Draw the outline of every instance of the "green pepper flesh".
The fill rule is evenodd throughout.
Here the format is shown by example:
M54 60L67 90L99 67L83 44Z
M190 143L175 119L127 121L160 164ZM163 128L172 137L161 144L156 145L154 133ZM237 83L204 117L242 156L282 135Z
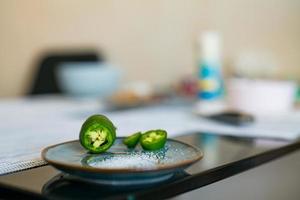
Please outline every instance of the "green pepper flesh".
M110 148L113 144L116 138L116 129L112 122L106 117L102 115L94 115L90 117L84 122L84 123L81 128L80 135L79 137L81 145L92 153L100 153L104 152Z
M160 130L161 129L157 130L152 130L148 131L141 136L140 143L144 150L157 150L163 148L167 140L167 132L164 130Z
M123 143L129 148L133 148L137 145L139 141L141 136L141 132L136 132L138 133L135 133L127 137L123 140Z

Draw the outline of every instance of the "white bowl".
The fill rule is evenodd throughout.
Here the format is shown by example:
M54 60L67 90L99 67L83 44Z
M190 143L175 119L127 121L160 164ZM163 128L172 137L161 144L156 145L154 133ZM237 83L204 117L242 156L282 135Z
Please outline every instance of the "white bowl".
M80 62L69 63L65 63L59 66L57 70L58 83L63 91L64 92L69 95L77 97L99 97L104 98L109 96L115 92L119 88L121 75L120 70L116 68L105 63Z
M284 113L288 112L292 110L295 98L296 90L296 84L292 81L284 81L262 80L256 80L237 78L233 78L235 79L230 79L227 83L228 101L231 108L238 110L247 112L255 115L264 114L271 114Z

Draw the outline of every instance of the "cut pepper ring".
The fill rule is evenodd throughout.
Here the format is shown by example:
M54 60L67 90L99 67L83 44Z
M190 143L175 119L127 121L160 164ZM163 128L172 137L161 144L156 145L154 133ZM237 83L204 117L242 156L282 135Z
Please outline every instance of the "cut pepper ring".
M161 130L160 129L156 130L152 130L148 131L141 136L140 143L143 148L143 149L148 150L157 150L163 148L167 140L167 133L165 130Z
M92 153L100 153L105 151L109 149L113 144L116 138L116 133L115 131L116 129L110 120L106 117L102 115L94 115L90 117L84 122L84 123L81 128L80 135L79 137L81 145Z

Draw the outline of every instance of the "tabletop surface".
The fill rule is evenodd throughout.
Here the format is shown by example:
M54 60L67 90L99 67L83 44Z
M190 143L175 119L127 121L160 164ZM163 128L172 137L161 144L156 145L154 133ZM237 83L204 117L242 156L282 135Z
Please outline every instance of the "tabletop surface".
M290 140L294 140L299 136L300 124L299 126L300 113L297 109L294 113L266 116L255 116L255 122L246 126L235 126L214 121L206 118L195 113L195 102L178 99L169 100L156 105L129 109L113 110L107 109L104 103L96 99L91 100L70 98L58 96L46 96L42 97L7 99L0 99L0 120L5 123L0 123L0 134L5 135L5 142L0 142L0 173L1 175L22 169L40 166L46 163L40 159L40 152L47 146L71 140L78 139L78 135L80 127L86 118L93 114L100 113L105 115L110 118L118 129L117 136L126 136L131 133L139 131L143 131L160 128L165 129L168 133L169 137L174 137L195 131L212 132L216 134L238 136L259 137L278 138Z
M193 107L191 103L172 102L147 108L116 111L105 111L97 101L85 101L70 99L52 98L47 97L43 98L30 98L11 100L1 100L0 105L0 119L6 123L0 123L0 132L5 135L5 142L0 143L0 166L2 170L15 164L17 170L24 169L24 164L35 162L36 166L41 164L40 153L42 149L49 145L71 140L77 139L80 126L86 117L96 112L105 114L115 122L118 128L118 136L124 136L137 130L147 130L159 127L165 129L170 133L170 137L193 145L201 149L204 154L204 158L184 171L179 171L170 179L163 183L138 187L110 187L98 184L79 181L71 176L64 174L50 166L41 167L5 175L3 174L13 172L11 169L2 171L0 178L0 199L4 195L17 195L20 191L21 197L14 196L14 199L23 199L26 194L41 198L68 199L96 199L100 198L123 199L133 198L140 199L171 198L190 193L220 180L228 180L229 177L280 157L286 154L299 149L300 145L297 141L299 126L300 112L296 112L292 115L285 116L256 118L256 122L252 126L242 127L230 126L208 120L193 113ZM300 166L299 156L287 162L281 161L280 166ZM259 138L262 136L270 138L271 139ZM15 142L23 144L16 146ZM256 177L260 173L254 173ZM233 183L245 180L241 179ZM267 164L274 166L271 162ZM26 161L19 165L21 161ZM276 175L279 171L274 171Z
M218 181L222 180L239 173L258 166L262 164L283 156L296 150L300 149L300 145L299 141L270 140L270 139L240 137L215 135L210 133L192 133L177 137L176 139L193 145L201 149L204 154L204 158L185 170L186 171L179 171L170 179L158 184L135 187L125 186L127 187L109 186L89 182L84 182L62 173L50 166L41 167L7 175L0 176L0 184L4 184L7 189L18 188L30 193L40 195L44 197L56 199L96 199L100 198L113 199L142 199L167 198L174 197L205 186ZM299 160L294 163L299 165ZM9 196L9 192L5 193Z

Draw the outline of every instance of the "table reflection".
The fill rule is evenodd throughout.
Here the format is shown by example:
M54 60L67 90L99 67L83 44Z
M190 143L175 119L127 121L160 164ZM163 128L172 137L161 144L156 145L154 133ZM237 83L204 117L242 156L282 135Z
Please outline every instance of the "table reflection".
M120 185L110 185L98 183L97 180L85 180L77 178L77 177L62 173L58 174L50 179L48 182L46 182L42 188L42 194L46 196L50 199L74 199L72 200L81 199L95 199L111 197L126 197L130 198L130 195L137 192L154 188L158 186L170 183L175 182L191 175L183 171L178 171L169 179L162 182L137 185L128 185L124 186Z

